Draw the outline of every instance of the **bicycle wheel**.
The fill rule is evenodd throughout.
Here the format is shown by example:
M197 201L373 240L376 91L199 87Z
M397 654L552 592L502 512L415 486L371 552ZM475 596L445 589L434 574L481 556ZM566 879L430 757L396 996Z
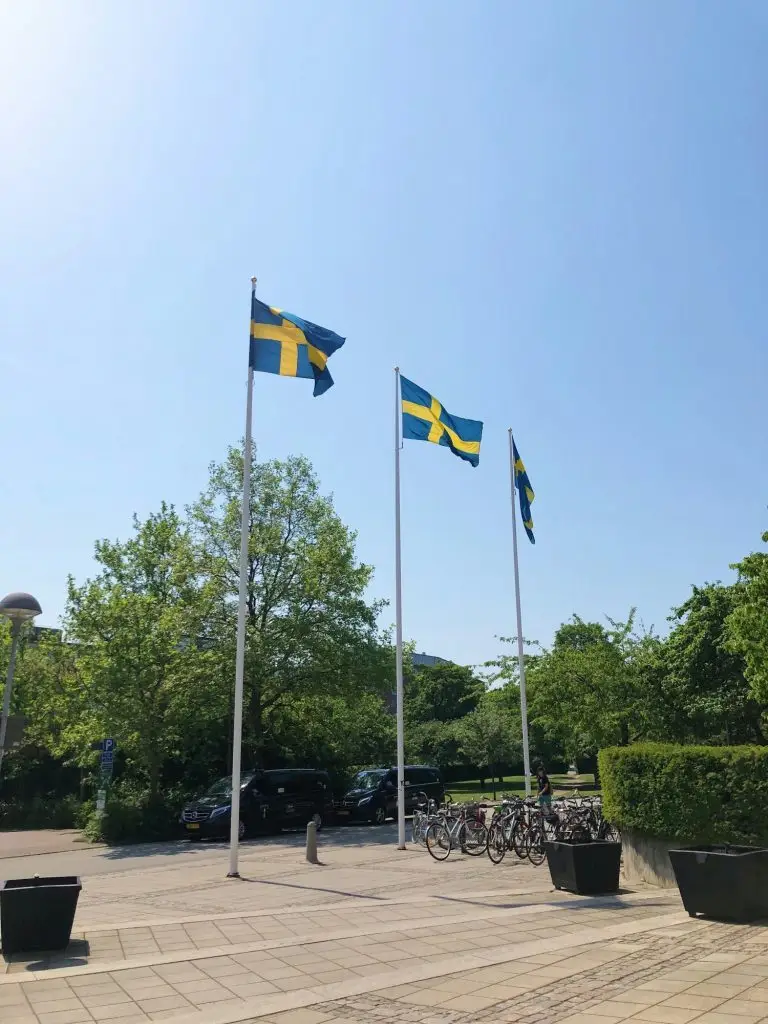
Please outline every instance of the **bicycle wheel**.
M418 845L423 843L424 835L423 819L421 813L417 812L412 816L411 829L411 843Z
M503 861L506 851L507 844L503 826L497 824L492 825L488 833L487 852L490 860L495 864L499 864Z
M541 825L535 825L529 830L526 853L529 860L533 865L537 866L543 863L546 856L545 843L546 838L544 830Z
M439 821L431 823L426 832L425 838L425 842L427 849L432 857L439 861L443 861L449 856L452 847L451 836L445 824Z
M515 825L511 832L511 846L514 852L519 859L525 859L527 855L528 843L528 834L530 830L525 821L519 820Z
M488 831L484 823L474 820L468 820L463 823L460 828L458 837L460 846L463 852L471 856L481 856L486 850L488 842Z

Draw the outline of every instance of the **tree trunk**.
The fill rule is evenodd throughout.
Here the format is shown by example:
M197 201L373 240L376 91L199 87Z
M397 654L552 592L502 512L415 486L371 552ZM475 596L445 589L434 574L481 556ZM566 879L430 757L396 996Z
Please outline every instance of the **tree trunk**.
M159 793L160 787L162 761L161 744L155 740L150 736L145 746L145 756L148 779L148 786L150 799L154 800Z
M497 795L497 770L495 764L492 768L492 775L493 783L492 781L493 791L493 800L496 801Z
M154 800L158 796L160 787L160 763L158 757L153 757L149 766L149 790L150 798Z
M252 690L249 705L250 729L253 740L252 748L253 748L252 766L258 768L264 768L264 712L261 699L261 690L259 685L255 684Z

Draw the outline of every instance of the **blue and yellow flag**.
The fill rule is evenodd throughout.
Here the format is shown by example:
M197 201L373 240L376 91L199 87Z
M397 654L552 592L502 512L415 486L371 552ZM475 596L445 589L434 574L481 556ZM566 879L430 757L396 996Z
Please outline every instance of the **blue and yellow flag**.
M402 427L402 438L427 441L449 447L453 453L474 467L478 466L483 422L451 416L437 399L401 375Z
M535 495L523 463L518 452L516 445L513 438L513 452L515 483L519 493L519 500L522 520L528 537L531 543L535 543L531 510L531 504L534 499Z
M327 362L331 355L344 344L345 339L326 329L262 303L253 294L252 299L250 338L250 366L253 370L286 376L314 379L314 396L319 396L333 386L333 380L327 368Z

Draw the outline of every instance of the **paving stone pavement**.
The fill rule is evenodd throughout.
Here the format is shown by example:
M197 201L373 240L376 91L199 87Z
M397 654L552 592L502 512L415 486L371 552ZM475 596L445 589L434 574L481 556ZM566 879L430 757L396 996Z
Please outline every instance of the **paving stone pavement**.
M307 866L297 839L243 848L242 881L225 881L226 853L219 847L187 856L184 849L159 849L139 865L126 866L117 855L113 869L86 879L71 945L65 954L11 959L0 967L1 1024L118 1024L173 1019L179 1024L342 1024L392 1021L419 1024L497 1021L518 1024L582 1024L629 1020L665 1024L754 1024L768 1020L768 929L691 920L683 913L676 891L648 889L592 900L552 891L546 867L536 868L515 860L495 868L488 860L458 857L438 865L422 850L397 851L374 831L371 842L324 836L321 869Z

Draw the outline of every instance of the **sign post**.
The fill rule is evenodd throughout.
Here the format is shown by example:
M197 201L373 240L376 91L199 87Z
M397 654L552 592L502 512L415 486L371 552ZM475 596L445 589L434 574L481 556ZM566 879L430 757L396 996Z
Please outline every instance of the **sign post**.
M114 763L115 742L112 737L91 744L91 749L101 751L100 762L100 774L99 787L96 798L96 812L103 815L106 804L107 791L112 779Z

